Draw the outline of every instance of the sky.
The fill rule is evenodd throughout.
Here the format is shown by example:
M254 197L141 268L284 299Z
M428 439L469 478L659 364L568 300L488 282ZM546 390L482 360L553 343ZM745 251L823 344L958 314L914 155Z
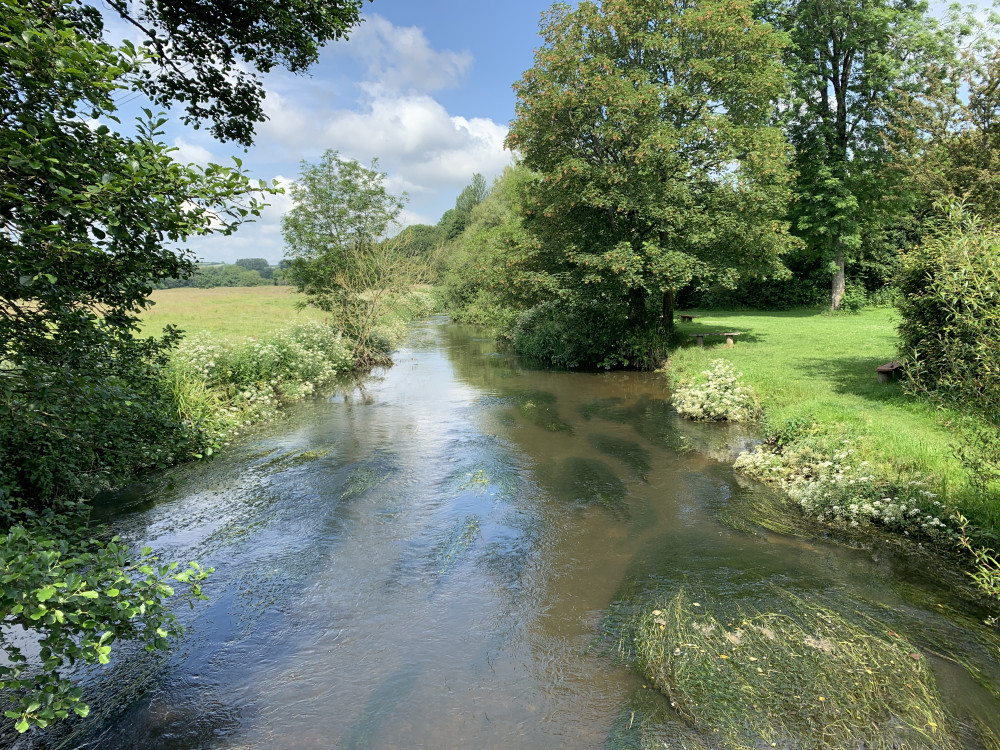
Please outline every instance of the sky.
M502 145L515 108L512 85L532 63L540 16L549 6L548 0L509 0L502 2L375 0L364 5L364 22L351 33L349 40L330 43L305 77L278 71L263 77L267 95L263 106L270 119L258 127L254 146L245 154L235 145L215 142L205 130L193 130L173 121L165 127L165 142L178 148L173 156L182 162L230 164L233 154L240 157L253 178L288 184L299 174L301 160L314 161L328 148L368 165L374 157L391 193L408 193L409 200L401 218L403 224L435 223L477 171L491 181L512 161ZM187 244L202 260L232 262L239 258L264 257L274 265L284 256L279 219L291 206L290 195L275 196L261 218L229 237L194 238Z

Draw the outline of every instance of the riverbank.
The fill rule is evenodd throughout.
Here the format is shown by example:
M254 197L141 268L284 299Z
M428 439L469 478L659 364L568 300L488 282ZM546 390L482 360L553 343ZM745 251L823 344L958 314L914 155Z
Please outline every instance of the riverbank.
M182 455L170 455L165 462L212 455L243 429L272 418L283 404L303 398L339 376L360 369L359 346L344 333L328 324L326 315L317 309L297 307L301 298L287 287L238 288L161 290L153 294L156 304L143 318L143 334L156 335L165 325L175 325L186 334L163 370L163 387L176 417L187 428L191 438ZM429 314L434 308L433 298L423 289L415 289L387 305L388 312L375 324L364 355L380 354L386 358L405 335L407 322Z
M670 359L670 375L674 384L698 382L719 358L732 364L759 399L765 444L736 462L742 472L784 488L807 514L829 522L854 524L872 522L907 534L919 536L961 536L961 519L951 517L961 512L978 542L990 548L1000 534L1000 500L973 489L955 452L957 438L949 423L961 416L906 394L900 382L878 383L875 368L897 358L896 314L893 309L879 308L852 314L833 315L816 309L779 312L698 312L693 322L679 325L680 333L740 331L734 348L721 343L701 348L693 344L679 348Z

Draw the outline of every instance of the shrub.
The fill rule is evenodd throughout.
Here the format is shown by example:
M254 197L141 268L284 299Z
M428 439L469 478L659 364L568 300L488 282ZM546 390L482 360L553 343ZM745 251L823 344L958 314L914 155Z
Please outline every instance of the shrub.
M780 486L806 514L824 522L855 527L874 524L915 536L938 538L956 538L958 515L943 505L926 477L902 479L877 476L866 461L855 462L853 448L845 441L839 451L831 452L805 441L786 446L762 444L740 454L734 465L737 470L756 479Z
M959 203L946 205L947 215L925 243L905 255L898 282L899 296L901 353L907 362L908 389L943 402L959 405L959 411L974 413L979 419L967 419L955 426L962 442L958 452L974 486L985 492L1000 479L1000 282L1000 227L988 226Z
M719 421L742 422L753 421L760 416L760 407L754 391L742 381L742 373L737 373L731 364L721 359L712 361L712 369L703 371L704 381L683 383L675 389L672 395L672 403L680 415L699 421Z
M898 283L900 294L898 306L902 319L899 327L903 353L911 362L910 377L916 387L950 397L994 414L1000 412L1000 302L1000 228L988 226L955 203L944 222L924 244L905 255Z

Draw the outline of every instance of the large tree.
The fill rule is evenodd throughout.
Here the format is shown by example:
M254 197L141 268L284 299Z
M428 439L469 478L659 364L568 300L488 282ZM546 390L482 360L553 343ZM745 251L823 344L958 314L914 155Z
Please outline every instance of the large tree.
M137 320L156 281L192 273L192 257L181 249L186 238L212 232L228 233L259 210L264 185L249 181L243 171L214 165L201 169L176 164L160 136L164 119L147 111L133 129L120 126L115 100L139 89L161 104L183 101L190 122L208 122L217 135L249 144L262 93L256 73L243 71L243 63L299 67L315 57L316 45L342 34L356 18L360 1L241 4L165 2L125 3L110 2L111 7L149 32L148 45L104 41L101 15L95 7L66 0L0 0L0 400L0 649L0 696L6 705L0 729L42 727L87 708L66 670L79 660L105 663L119 638L139 638L151 649L163 647L177 625L164 601L177 587L196 597L202 572L153 566L149 551L137 552L91 538L84 499L95 490L118 483L136 469L166 463L190 447L192 435L172 411L159 377L175 331L158 340L137 338ZM33 633L39 648L19 635Z
M891 140L903 104L929 85L928 71L939 67L954 53L945 36L939 33L922 0L787 0L770 5L763 16L788 33L791 43L784 52L793 94L784 107L790 139L796 150L796 198L792 213L793 224L815 258L831 270L831 308L838 309L845 291L845 270L848 259L859 252L863 234L880 224L891 223L899 212L908 210L906 185L893 183L889 162L898 152Z
M674 292L696 278L733 284L740 277L781 274L779 258L789 240L783 220L787 197L786 145L780 130L771 126L775 100L786 91L780 57L786 39L767 24L756 21L746 0L607 0L601 4L582 2L575 10L559 3L543 17L543 45L536 53L535 64L516 85L516 116L506 142L539 177L527 188L526 225L542 245L537 260L559 281L565 297L590 297L611 318L625 308L629 326L641 328L655 315L672 328Z

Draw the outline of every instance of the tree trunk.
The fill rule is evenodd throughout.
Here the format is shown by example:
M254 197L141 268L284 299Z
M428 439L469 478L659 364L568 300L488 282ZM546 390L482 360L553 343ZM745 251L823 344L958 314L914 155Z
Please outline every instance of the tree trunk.
M637 330L643 327L646 321L646 292L641 288L634 288L629 291L629 320L633 329Z
M665 330L672 333L674 329L674 304L675 292L673 288L663 291L662 300L662 323Z
M845 271L845 257L843 247L838 244L834 259L836 269L832 277L831 310L839 310L844 295L846 286Z

